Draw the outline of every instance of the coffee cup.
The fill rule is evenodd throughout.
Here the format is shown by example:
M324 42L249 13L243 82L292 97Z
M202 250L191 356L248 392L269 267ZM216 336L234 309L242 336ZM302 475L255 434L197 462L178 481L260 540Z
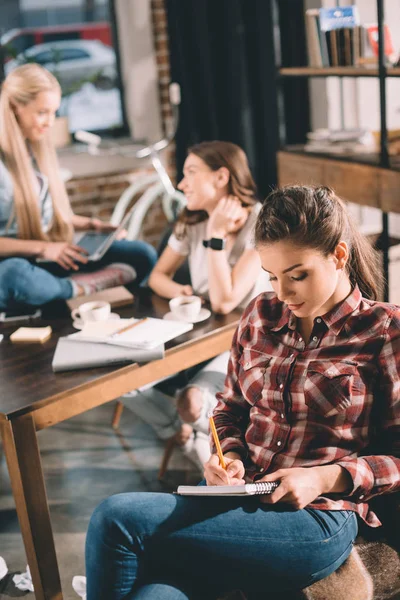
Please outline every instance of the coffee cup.
M82 321L83 323L101 321L107 320L109 318L111 311L111 307L110 303L103 301L95 301L91 302L87 302L82 304L77 308L73 310L71 314L73 319Z
M171 312L177 317L182 319L193 320L199 315L201 308L202 303L200 297L196 296L178 296L169 301L169 305Z

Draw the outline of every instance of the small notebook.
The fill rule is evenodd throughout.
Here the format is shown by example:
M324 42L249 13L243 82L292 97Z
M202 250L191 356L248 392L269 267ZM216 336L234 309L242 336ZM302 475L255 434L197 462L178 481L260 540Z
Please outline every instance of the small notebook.
M90 322L85 324L83 328L80 332L67 336L77 341L86 341L103 343L131 348L140 348L149 349L160 345L193 329L193 324L179 321L168 321L163 319L151 318L144 319L122 319L111 321ZM124 332L118 333L122 328L138 323L135 327Z
M279 483L277 482L258 482L249 484L225 486L179 486L176 493L180 495L212 496L246 496L253 495L270 494L278 487Z
M87 296L81 296L67 300L67 304L71 311L78 307L84 303L94 301L104 301L109 302L112 308L128 305L133 303L134 297L124 286L116 286L118 287L111 288L94 293Z

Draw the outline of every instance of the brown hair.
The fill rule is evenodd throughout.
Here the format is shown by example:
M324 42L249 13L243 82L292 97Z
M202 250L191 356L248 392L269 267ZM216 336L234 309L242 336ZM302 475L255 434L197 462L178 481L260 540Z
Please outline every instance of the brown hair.
M228 194L237 197L243 206L253 206L257 201L256 195L257 189L250 170L245 152L237 145L231 142L215 140L216 141L207 141L191 146L187 152L188 155L193 154L199 157L212 171L216 171L222 167L227 168L230 174L228 185ZM192 225L209 219L206 211L191 211L186 208L180 214L174 229L174 233L180 239L184 237L187 225Z
M329 187L297 186L287 186L273 191L267 197L259 214L255 228L255 242L259 247L290 238L291 243L304 247L314 248L326 256L332 254L340 241L345 241L349 248L349 258L346 265L347 272L352 286L358 285L364 297L374 300L381 298L383 283L382 271L378 253L372 247L368 241L355 227L343 201Z
M9 170L13 182L15 215L18 226L18 237L22 239L55 240L67 241L72 238L71 211L65 187L60 175L60 170L55 150L49 132L44 139L30 143L30 148L40 170L48 179L53 206L53 219L48 232L43 233L37 195L37 184L31 157L14 110L15 105L28 105L41 91L60 91L60 87L55 77L47 70L35 63L29 63L21 66L9 73L2 85L0 99L0 149L1 157Z

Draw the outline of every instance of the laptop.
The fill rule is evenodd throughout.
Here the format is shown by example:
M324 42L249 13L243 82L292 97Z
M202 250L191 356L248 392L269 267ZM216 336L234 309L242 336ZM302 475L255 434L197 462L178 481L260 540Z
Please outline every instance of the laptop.
M54 372L78 370L97 367L128 364L136 362L141 363L163 358L164 356L164 344L160 344L156 347L149 349L135 349L107 344L78 341L65 337L58 339L56 350L52 362L52 368Z
M114 231L110 232L96 232L94 231L80 232L74 235L74 243L84 249L88 252L88 261L94 262L101 259L122 230L126 227L132 214L133 209L131 209L124 217L122 221Z
M80 246L88 252L87 258L89 262L95 262L101 259L114 241L116 240L119 234L128 224L134 208L133 206L127 213L116 229L110 232L104 232L102 233L93 231L77 232L74 236L73 243ZM36 263L48 263L53 262L45 258L37 258Z

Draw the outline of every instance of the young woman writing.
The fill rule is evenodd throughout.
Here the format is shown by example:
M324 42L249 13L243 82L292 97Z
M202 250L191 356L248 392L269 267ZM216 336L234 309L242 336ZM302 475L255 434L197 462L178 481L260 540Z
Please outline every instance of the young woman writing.
M297 186L274 191L265 202L256 222L255 241L263 266L269 274L275 293L260 294L247 306L234 337L225 385L213 414L227 469L223 469L214 453L204 468L207 485L234 485L249 481L277 481L279 485L271 495L249 498L204 498L145 493L122 494L110 498L98 507L89 526L86 550L89 600L126 600L166 598L173 600L216 598L224 591L240 588L251 599L268 597L268 587L294 590L303 588L333 573L349 556L357 531L357 518L376 528L381 523L368 504L374 496L400 491L400 307L378 301L381 278L379 262L365 239L356 231L342 201L329 188Z

